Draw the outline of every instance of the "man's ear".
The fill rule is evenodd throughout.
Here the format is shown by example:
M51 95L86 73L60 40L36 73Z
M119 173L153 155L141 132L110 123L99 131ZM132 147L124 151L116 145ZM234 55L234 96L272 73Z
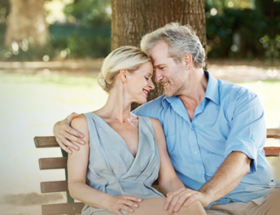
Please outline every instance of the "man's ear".
M186 53L183 58L183 64L185 69L188 70L192 67L193 62L192 55L190 53Z
M121 69L119 73L119 77L122 82L122 83L126 83L127 81L128 70L126 69Z

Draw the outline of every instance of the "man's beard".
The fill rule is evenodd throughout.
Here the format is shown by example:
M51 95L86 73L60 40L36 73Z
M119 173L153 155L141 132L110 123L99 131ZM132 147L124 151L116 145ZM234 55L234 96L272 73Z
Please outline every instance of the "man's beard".
M170 98L170 97L177 96L178 96L178 95L180 91L183 87L182 85L180 88L176 89L177 90L169 95L166 94L166 90L164 88L164 92L166 96ZM172 87L171 85L170 87ZM171 88L171 90L172 90L172 89Z

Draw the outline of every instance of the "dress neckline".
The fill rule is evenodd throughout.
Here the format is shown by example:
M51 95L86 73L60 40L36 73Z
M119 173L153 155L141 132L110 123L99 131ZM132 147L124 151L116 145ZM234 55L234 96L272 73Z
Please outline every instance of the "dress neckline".
M138 117L138 146L137 151L135 156L131 153L129 149L127 144L119 133L108 124L103 118L96 114L92 112L89 112L92 114L102 122L108 127L122 140L123 144L125 144L126 147L128 151L134 159L138 156L138 154L141 144L142 146L141 142L140 133L141 135L140 129L143 127L141 126L142 124L140 119L142 118L140 116L136 116Z

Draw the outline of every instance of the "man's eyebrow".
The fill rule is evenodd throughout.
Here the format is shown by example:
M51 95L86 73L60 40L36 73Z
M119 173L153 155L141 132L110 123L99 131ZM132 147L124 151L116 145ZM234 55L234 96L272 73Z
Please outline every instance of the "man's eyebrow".
M154 69L155 68L162 66L165 66L165 64L157 64L159 65L154 65Z

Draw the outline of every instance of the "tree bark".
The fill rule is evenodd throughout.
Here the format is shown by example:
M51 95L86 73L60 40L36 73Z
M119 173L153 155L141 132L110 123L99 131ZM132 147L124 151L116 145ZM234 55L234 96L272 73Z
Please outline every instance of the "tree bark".
M10 13L8 17L8 25L5 37L5 44L8 48L12 42L20 42L25 39L33 38L36 43L42 46L46 43L49 36L49 32L46 23L44 13L44 0L9 0L11 9Z
M142 36L159 28L170 22L178 22L184 25L189 24L196 32L202 43L204 48L206 48L206 37L205 4L205 0L151 0L111 0L112 12L112 20L111 49L113 50L121 46L130 45L139 47ZM147 100L151 100L163 94L163 87L155 82L155 90L151 91Z

